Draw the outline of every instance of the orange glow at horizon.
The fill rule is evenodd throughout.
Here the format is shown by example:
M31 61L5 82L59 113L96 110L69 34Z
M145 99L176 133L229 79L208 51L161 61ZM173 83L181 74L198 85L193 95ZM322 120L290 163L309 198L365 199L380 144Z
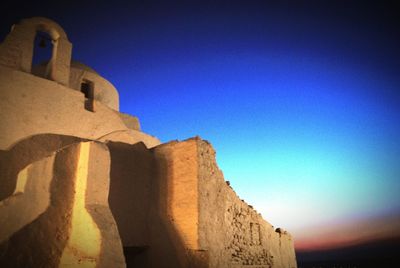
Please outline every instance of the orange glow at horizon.
M323 250L336 248L350 246L372 241L396 237L400 237L400 214L391 218L354 220L350 222L332 223L328 225L320 226L316 226L310 231L298 232L299 234L294 236L295 245L295 249L300 251Z

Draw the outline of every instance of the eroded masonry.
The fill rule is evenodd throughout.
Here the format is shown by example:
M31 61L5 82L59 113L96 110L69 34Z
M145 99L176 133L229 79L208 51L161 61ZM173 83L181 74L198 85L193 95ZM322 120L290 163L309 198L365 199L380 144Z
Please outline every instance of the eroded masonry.
M23 20L16 24L0 46L0 267L223 267L271 267L294 268L296 263L292 237L286 232L269 224L250 206L240 199L225 180L215 161L215 152L209 143L197 137L180 142L174 141L163 144L156 138L141 131L138 118L119 112L119 94L114 86L88 66L71 60L72 46L62 28L54 22L45 18L36 17ZM46 46L51 49L48 61L36 62L36 52Z

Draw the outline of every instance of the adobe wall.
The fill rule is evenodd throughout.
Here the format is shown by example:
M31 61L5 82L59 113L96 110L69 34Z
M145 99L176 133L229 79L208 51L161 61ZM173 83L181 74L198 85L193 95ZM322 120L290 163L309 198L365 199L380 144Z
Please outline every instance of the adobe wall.
M117 224L121 238L128 267L169 267L173 268L184 267L208 267L207 253L198 247L198 183L197 146L195 140L181 143L174 142L157 146L149 151L142 143L132 145L116 142L107 142L111 157L110 183L109 204Z
M25 165L17 167L13 157L3 157L2 164L16 167L19 172L8 174L16 177L15 189L12 194L2 199L0 205L0 267L51 267L66 266L75 267L79 265L87 267L125 267L125 263L121 244L116 225L108 205L109 171L110 160L108 151L106 146L93 142L77 142L69 145L70 139L64 139L58 144L63 146L35 161L35 155L28 150L35 146L36 140L31 139L22 146L18 144L20 155L24 156L23 148L27 149L29 158L34 162L26 161ZM0 181L15 179L1 175ZM6 151L3 156L16 153L12 151Z
M196 255L197 241L197 229L196 196L197 194L195 184L196 173L197 168L193 151L194 147L189 147L184 144L175 142L160 145L151 149L154 159L155 175L152 182L151 193L151 202L149 218L150 226L149 248L147 252L148 263L146 267L177 268L182 267L203 267L195 264L198 262L198 255Z
M294 250L293 241L290 235L284 231L276 232L272 225L267 222L250 206L240 199L232 189L225 181L215 161L215 153L210 144L197 138L193 138L182 142L172 142L160 145L152 149L157 160L160 188L162 192L161 197L165 202L164 208L159 211L166 211L162 219L169 227L166 231L176 238L175 245L181 249L177 252L184 252L183 256L178 256L182 267L257 267L292 268L297 267ZM159 267L174 267L166 265Z
M122 120L129 129L136 130L140 131L141 129L139 120L136 116L132 116L132 115L120 112L119 111L119 115Z
M97 246L97 251L90 253L101 268L122 264L124 257L129 267L245 267L253 265L260 267L296 267L292 240L288 233L275 231L272 226L263 220L260 215L238 197L226 183L215 162L215 153L208 143L197 138L181 142L172 142L160 145L150 150L141 143L132 145L116 142L108 142L106 146L91 142L82 143L78 138L53 135L39 135L23 141L1 155L2 173L11 175L13 193L0 200L0 213L7 222L0 223L4 228L0 232L0 263L15 265L15 260L22 260L17 265L36 265L47 258L52 247L63 249L50 258L49 263L75 263L74 254L68 253L80 248L80 236ZM58 241L42 240L36 236L43 233L43 237L56 237ZM29 249L38 239L40 244L32 254ZM17 172L9 172L3 167L13 166ZM124 247L125 255L123 258L120 237ZM22 156L20 166L16 159ZM61 216L62 222L53 217ZM16 258L17 253L23 257ZM1 176L2 181L8 178Z
M10 196L15 190L17 182L17 174L29 164L49 156L59 149L77 142L82 141L76 137L48 134L44 134L42 135L32 136L21 141L17 144L7 151L0 150L0 201Z
M114 110L119 111L119 95L117 90L111 83L101 76L91 68L81 63L74 61L72 61L70 66L68 87L77 91L81 92L81 83L89 81L93 84L94 88L94 94L93 98L98 101ZM34 66L31 73L39 77L45 78L47 79L48 61L46 61Z
M94 85L94 99L111 108L117 111L119 110L119 96L118 92L114 86L108 81L96 73L91 72L77 68L71 66L70 70L69 87L74 89L80 91L81 84L83 80L91 81Z
M239 198L230 186L225 181L222 173L217 166L215 159L215 152L210 144L201 140L197 140L199 165L199 240L201 247L209 251L209 259L210 267L244 267L254 265L258 267L291 268L297 267L296 262L293 241L290 235L283 231L279 233L275 231L272 225L267 222L249 205Z
M198 181L197 147L193 139L186 142L170 143L165 146L160 146L155 149L156 154L163 154L164 158L163 161L166 161L167 168L160 172L164 177L165 181L166 199L166 211L168 215L173 221L177 232L181 234L181 238L186 248L199 249L198 232L198 194L199 196Z
M132 145L116 142L110 142L106 144L109 149L111 157L109 203L110 207L118 226L119 233L124 247L132 247L141 248L149 246L149 228L150 224L148 221L150 205L150 189L154 174L154 161L151 153L142 142Z
M99 102L95 101L95 112L88 111L84 107L84 95L80 92L71 89L55 82L26 73L0 66L0 128L2 131L0 138L0 149L4 150L10 147L17 142L32 135L47 133L75 136L93 140L99 139L103 141L109 140L126 142L131 144L143 141L148 148L160 144L159 140L140 131L129 129L125 124L117 112L104 105Z

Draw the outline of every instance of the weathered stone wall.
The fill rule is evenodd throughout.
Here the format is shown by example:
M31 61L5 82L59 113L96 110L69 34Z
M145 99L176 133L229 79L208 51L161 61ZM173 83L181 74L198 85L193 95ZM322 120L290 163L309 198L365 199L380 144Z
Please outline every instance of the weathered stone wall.
M0 149L4 150L21 140L30 136L39 134L48 133L75 136L93 140L100 139L103 141L110 140L121 141L132 144L142 141L150 148L160 143L158 139L139 131L130 129L125 124L116 111L113 110L97 101L96 104L96 112L91 112L84 109L84 98L83 94L55 82L22 72L0 66L0 128L2 131L0 138Z
M243 267L254 265L257 267L271 267L288 268L297 267L296 262L293 242L290 234L283 231L279 233L275 231L272 225L267 222L249 205L239 198L225 180L215 161L215 152L210 144L204 141L197 139L199 168L199 202L200 206L199 211L199 228L200 246L209 251L209 261L210 267Z
M246 267L244 266L291 268L296 266L292 237L284 231L278 232L267 222L250 206L240 199L224 179L215 161L215 153L210 144L197 138L179 142L173 142L158 146L153 149L156 155L162 188L165 189L166 211L165 222L169 223L171 227L170 232L179 238L179 245L185 249L186 255L180 257L193 266L192 259L197 260L198 267Z

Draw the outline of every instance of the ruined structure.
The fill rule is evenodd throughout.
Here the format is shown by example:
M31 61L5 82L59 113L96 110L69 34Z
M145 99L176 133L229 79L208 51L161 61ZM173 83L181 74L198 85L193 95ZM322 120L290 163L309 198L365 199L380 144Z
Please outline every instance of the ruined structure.
M158 139L142 132L137 118L119 112L118 93L112 84L86 65L71 60L72 46L62 28L51 20L37 17L23 20L14 26L0 47L0 267L165 267L271 267L294 268L296 263L292 238L288 233L269 224L250 206L240 199L226 182L215 161L215 152L209 143L198 138L161 144ZM34 63L35 40L42 35L52 48L49 61Z

